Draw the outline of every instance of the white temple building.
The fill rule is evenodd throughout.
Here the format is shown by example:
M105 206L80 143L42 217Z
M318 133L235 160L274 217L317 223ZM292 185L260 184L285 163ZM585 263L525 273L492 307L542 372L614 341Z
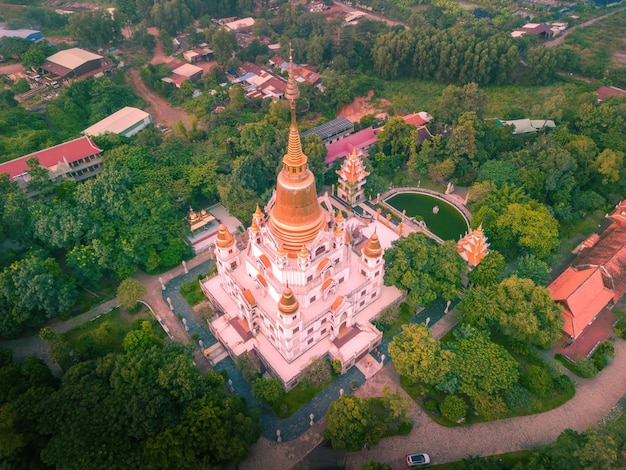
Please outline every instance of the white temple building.
M287 390L295 386L302 371L316 357L327 357L340 360L344 372L382 341L382 333L370 323L384 307L403 298L403 291L383 285L384 265L383 252L398 235L380 223L353 217L346 220L342 212L333 208L334 201L326 195L318 198L315 187L315 180L302 149L295 118L295 104L299 92L291 69L285 97L290 101L292 118L287 151L277 181L276 189L264 212L258 207L252 218L247 246L241 250L225 226L220 227L215 247L217 275L201 281L201 287L217 314L209 323L210 329L232 357L236 358L245 352L254 352L271 374L280 379Z

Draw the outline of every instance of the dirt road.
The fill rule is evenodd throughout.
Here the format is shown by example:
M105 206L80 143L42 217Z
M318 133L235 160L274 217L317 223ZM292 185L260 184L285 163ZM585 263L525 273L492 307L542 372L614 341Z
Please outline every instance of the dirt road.
M587 21L568 29L562 34L553 40L549 41L544 44L547 47L555 47L561 44L564 40L566 36L576 29L582 27L586 27L623 10L626 9L626 6L617 9L612 11L604 15L597 17L591 19Z
M145 101L147 106L144 110L152 115L154 122L158 123L162 123L170 127L174 127L178 121L182 121L188 130L191 126L191 116L180 109L172 107L166 100L147 87L141 79L137 70L132 70L127 76L128 81L138 95Z
M22 74L24 73L24 69L21 63L14 63L16 64L11 64L0 66L0 75L7 75L20 73Z

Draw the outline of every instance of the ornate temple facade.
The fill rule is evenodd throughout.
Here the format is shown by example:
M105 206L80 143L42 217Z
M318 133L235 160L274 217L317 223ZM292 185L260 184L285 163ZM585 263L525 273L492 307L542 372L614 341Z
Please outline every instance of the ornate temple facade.
M340 170L337 170L338 177L338 183L337 196L344 201L351 207L365 200L365 194L364 187L367 177L370 173L365 170L362 159L358 156L355 148L350 156L344 160Z
M474 230L471 230L457 242L457 251L462 258L469 264L471 268L475 267L486 257L489 252L488 248L489 244L481 226L480 226Z
M292 119L287 149L274 193L263 212L259 206L252 216L247 246L240 248L233 237L224 226L220 226L215 249L217 275L201 281L202 290L213 305L216 315L209 323L209 327L231 356L237 357L245 352L254 352L270 373L281 380L287 390L296 385L301 371L317 356L340 360L343 372L382 341L382 334L369 322L387 305L400 299L403 295L396 288L383 286L384 264L383 249L375 229L358 220L346 220L334 201L326 195L318 199L313 173L308 168L307 157L303 152L295 118L295 102L298 97L297 85L290 72L286 94L291 106ZM360 235L370 230L369 238ZM361 241L352 238L357 232Z

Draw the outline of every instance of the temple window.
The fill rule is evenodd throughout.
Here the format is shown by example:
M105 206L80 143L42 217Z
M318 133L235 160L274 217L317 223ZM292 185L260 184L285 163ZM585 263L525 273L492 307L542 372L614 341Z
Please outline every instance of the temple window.
M361 308L365 303L365 301L361 301L359 305Z
M340 283L344 282L344 277L341 277L338 281L338 283Z
M307 332L307 334L312 334L313 332L313 327L311 327Z
M316 300L316 296L312 296L310 299L310 303L314 302Z
M327 331L325 327L324 329L322 329L320 333L322 334L320 335L324 335L326 332Z
M313 338L310 338L307 343L309 345L313 342Z
M299 332L299 326L295 328L294 328L293 332L294 334Z
M312 281L313 277L313 275L309 275L308 277L307 275L307 283L311 281Z
M322 319L320 324L324 324L327 320L327 318L324 318Z
M323 245L319 247L318 247L315 252L315 258L326 251L326 247Z

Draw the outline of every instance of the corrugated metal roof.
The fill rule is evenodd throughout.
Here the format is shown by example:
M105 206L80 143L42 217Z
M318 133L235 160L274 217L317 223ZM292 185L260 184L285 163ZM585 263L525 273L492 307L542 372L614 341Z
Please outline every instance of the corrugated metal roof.
M84 135L97 136L109 132L118 134L128 129L128 128L150 116L150 114L137 108L131 107L125 107L114 113L102 120L94 124L82 132Z
M66 50L60 51L47 58L47 61L72 70L89 61L102 59L104 57L79 48L72 48Z

